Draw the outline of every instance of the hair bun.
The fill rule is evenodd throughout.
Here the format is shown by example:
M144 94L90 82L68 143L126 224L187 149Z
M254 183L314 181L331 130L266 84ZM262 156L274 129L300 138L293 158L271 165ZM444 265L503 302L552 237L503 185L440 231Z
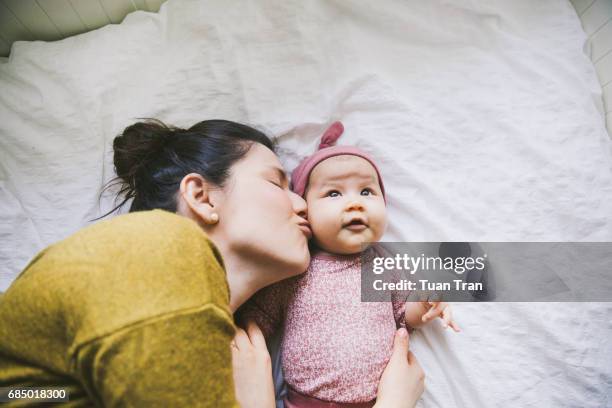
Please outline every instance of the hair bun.
M203 120L187 129L164 125L160 120L146 119L128 127L113 140L114 156L114 165L117 176L105 184L100 194L100 199L107 190L112 189L116 199L115 205L120 198L120 203L97 219L103 218L119 209L131 199L129 212L159 209L176 213L179 202L177 196L181 182L185 176L191 173L198 173L210 184L222 188L230 177L232 166L248 154L252 145L257 142L274 153L275 145L264 133L247 125L220 119Z
M136 179L141 169L143 169L151 159L161 152L169 139L173 134L175 130L166 126L161 122L154 120L136 123L126 128L121 135L117 136L113 141L114 157L114 164L117 176L121 179L133 189L136 189Z

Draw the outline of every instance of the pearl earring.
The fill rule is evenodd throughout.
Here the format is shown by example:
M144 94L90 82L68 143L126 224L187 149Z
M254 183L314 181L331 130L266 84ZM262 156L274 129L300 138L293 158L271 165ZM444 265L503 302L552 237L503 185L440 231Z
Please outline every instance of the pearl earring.
M219 220L219 215L216 213L212 213L210 216L210 223L212 224L216 224Z

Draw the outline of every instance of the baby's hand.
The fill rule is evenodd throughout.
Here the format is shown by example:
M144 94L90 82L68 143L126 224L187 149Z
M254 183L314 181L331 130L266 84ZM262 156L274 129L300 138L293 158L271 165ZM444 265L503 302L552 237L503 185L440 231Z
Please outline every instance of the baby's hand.
M452 311L451 306L444 302L433 302L422 302L424 307L429 309L421 318L424 324L437 317L441 317L443 327L446 328L450 326L455 332L459 332L460 328L459 327L452 317Z

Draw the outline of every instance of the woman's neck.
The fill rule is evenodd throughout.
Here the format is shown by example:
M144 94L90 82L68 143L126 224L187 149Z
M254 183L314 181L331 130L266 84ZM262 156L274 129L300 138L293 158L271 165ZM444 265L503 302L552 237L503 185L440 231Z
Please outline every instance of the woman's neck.
M287 270L293 270L290 268L279 267L279 262L271 259L273 257L266 257L249 254L243 249L233 248L227 244L228 240L224 237L217 234L214 228L204 222L181 202L177 213L191 219L200 225L219 251L223 260L230 294L229 308L232 314L244 303L260 289L286 277Z
M229 307L232 313L233 313L244 303L260 289L266 285L260 282L256 277L261 276L261 272L257 271L255 266L236 257L228 256L223 259L224 261L227 275L227 279L230 293L230 298Z
M289 277L285 272L291 268L280 268L278 260L271 260L271 256L267 256L245 255L243 251L239 253L230 249L223 250L219 248L223 257L230 294L230 300L229 307L232 313L233 313L243 304L259 290L269 285Z

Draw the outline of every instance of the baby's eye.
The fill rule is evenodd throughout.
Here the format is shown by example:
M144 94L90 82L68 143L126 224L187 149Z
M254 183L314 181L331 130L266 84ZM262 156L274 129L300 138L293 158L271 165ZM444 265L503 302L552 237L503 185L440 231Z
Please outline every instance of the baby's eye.
M341 195L337 190L333 190L329 191L326 195L328 197L337 197Z
M362 196L368 196L373 194L373 192L370 188L366 188L362 190L361 193Z

